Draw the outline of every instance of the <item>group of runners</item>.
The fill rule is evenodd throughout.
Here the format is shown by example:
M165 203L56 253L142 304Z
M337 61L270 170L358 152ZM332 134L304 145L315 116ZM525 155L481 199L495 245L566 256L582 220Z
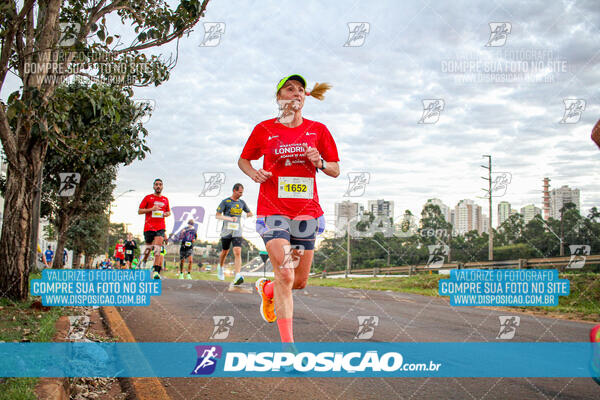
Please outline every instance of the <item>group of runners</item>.
M114 258L116 263L116 267L122 269L130 269L135 268L137 263L134 263L135 257L135 251L138 247L136 242L133 238L133 234L128 233L125 242L122 238L118 240L115 246L114 254Z
M306 81L301 75L293 74L280 80L276 86L275 96L281 112L278 117L263 121L255 126L244 146L238 161L239 168L253 181L260 184L257 206L256 230L261 235L274 270L274 279L260 278L255 285L260 301L259 315L268 323L277 323L282 343L293 343L293 303L292 290L302 289L306 286L313 259L316 236L324 230L324 214L319 202L315 177L318 172L333 178L339 176L339 159L336 144L325 124L303 118L302 111L306 97L310 96L322 100L324 94L329 88L328 84L317 84L308 92ZM235 273L232 284L239 285L245 281L241 273L242 213L250 217L254 215L242 198L244 187L240 182L233 186L232 195L222 201L217 207L216 218L223 221L221 233L221 250L217 272L218 279L224 280L224 261L233 246ZM142 265L147 259L150 251L154 250L153 278L159 279L163 264L160 251L165 239L165 220L171 213L168 198L162 195L163 183L162 179L155 179L153 187L154 193L145 196L139 207L138 214L145 215L144 236L146 245ZM191 271L192 246L198 235L194 229L194 221L190 220L181 238L179 278L183 278L183 262L188 260L188 279ZM262 168L255 168L251 162L263 158Z

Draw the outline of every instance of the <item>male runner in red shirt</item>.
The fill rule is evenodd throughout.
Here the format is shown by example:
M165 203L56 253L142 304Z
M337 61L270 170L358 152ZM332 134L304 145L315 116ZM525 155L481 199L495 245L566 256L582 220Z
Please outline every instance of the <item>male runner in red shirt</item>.
M165 236L165 218L171 215L169 202L166 197L161 195L163 188L163 183L161 179L155 179L154 184L154 193L144 197L139 207L138 214L145 214L144 236L146 245L141 268L145 268L145 264L153 246L154 249L154 270L153 279L160 279L160 274L162 263L161 247Z

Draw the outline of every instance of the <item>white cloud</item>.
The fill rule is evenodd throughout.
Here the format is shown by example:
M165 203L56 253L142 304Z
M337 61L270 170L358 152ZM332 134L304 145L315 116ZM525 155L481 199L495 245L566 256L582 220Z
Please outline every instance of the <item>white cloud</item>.
M136 97L156 99L157 107L148 125L152 153L143 161L121 169L116 194L131 188L137 191L118 200L112 220L130 222L132 230L141 233L144 218L136 213L143 194L150 193L153 178L161 176L172 205L201 205L212 215L218 200L197 198L203 186L202 171L224 171L227 177L223 198L237 180L246 185L245 199L255 210L258 187L237 168L237 160L246 139L256 123L275 116L274 87L280 77L294 72L303 74L310 83L328 81L334 86L323 103L308 99L303 115L326 124L335 138L340 152L342 175L336 180L319 177L321 203L326 211L332 213L334 202L344 200L348 171L370 171L372 179L362 200L383 198L395 201L397 216L407 208L417 215L427 198L438 197L452 208L459 199L481 196L482 154L493 154L495 170L511 172L513 180L503 199L517 207L532 202L540 206L542 178L549 175L556 187L565 184L581 188L583 206L600 205L600 188L593 183L600 167L600 155L588 135L599 114L598 84L600 57L597 53L598 9L594 2L571 4L515 1L501 5L464 1L448 4L391 1L340 5L329 2L264 1L259 3L210 2L205 22L226 22L226 32L217 48L198 47L203 37L202 21L194 33L180 41L179 63L164 86L136 90ZM569 64L569 72L558 73L553 84L521 82L504 83L458 83L456 74L442 72L441 61L474 55L483 62L505 61L503 50L546 49ZM504 48L486 48L490 21L510 21L514 27ZM446 106L437 125L417 125L422 112L421 99L444 98ZM588 104L578 125L558 125L564 111L563 98L585 98ZM363 47L342 47L348 36L347 22L369 21L371 29ZM485 200L475 200L487 210ZM173 45L160 51L173 51Z

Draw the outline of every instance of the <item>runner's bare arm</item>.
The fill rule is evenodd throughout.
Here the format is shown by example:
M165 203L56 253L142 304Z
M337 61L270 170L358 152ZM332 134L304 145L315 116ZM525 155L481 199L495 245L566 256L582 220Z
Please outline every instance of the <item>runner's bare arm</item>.
M222 213L218 212L217 211L216 218L216 219L226 221L235 222L236 220L236 218L234 217L224 216Z
M144 214L149 212L156 211L160 210L160 207L156 205L151 208L145 209L143 208L139 208L138 213L139 214Z
M340 171L338 162L326 162L326 166L327 167L322 170L326 175L336 178L340 175ZM319 161L319 166L321 166L321 164Z
M318 151L315 147L309 147L305 144L304 146L305 150L305 155L317 169L323 167L320 153ZM339 176L340 173L339 168L339 164L336 162L326 162L325 168L321 170L327 175L335 178Z
M272 175L272 173L263 169L255 170L252 166L250 160L240 158L238 161L238 165L243 172L247 175L254 181L258 183L262 183L269 179Z

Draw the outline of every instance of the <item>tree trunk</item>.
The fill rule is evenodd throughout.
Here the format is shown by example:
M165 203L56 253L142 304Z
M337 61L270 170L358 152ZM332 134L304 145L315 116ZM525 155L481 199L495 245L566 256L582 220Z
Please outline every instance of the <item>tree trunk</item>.
M37 249L30 249L31 230L34 190L34 186L38 181L47 144L32 141L29 147L29 153L18 155L8 163L4 211L4 216L0 238L0 297L5 297L15 300L26 300L29 294L30 251L37 252Z
M57 222L57 244L55 256L53 263L53 268L60 269L64 268L63 257L64 246L66 241L66 233L70 225L71 216L66 213L63 213L59 215Z

